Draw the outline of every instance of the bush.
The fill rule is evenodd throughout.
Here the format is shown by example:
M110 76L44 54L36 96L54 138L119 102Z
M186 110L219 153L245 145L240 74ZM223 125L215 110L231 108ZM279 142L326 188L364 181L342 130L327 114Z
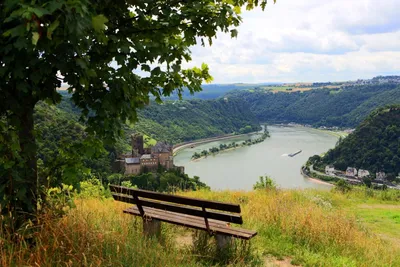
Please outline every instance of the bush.
M265 177L261 176L260 175L259 180L254 186L253 184L253 188L254 190L265 189L276 189L277 187L277 186L274 180L266 175Z
M107 177L107 179L110 184L114 184L119 185L124 178L124 176L122 174L116 173L114 174L113 174Z
M339 191L343 193L345 193L351 190L352 188L350 184L346 181L344 179L340 179L340 180L336 182L335 186L335 190Z
M53 215L60 216L64 215L69 209L75 207L73 200L73 187L72 185L68 185L62 184L62 186L60 187L49 188L46 192L46 211L51 212Z
M371 188L372 184L372 179L368 177L364 177L363 180L363 182L365 185L366 186L369 188Z
M104 198L112 196L109 190L104 188L104 187L99 180L95 178L92 178L85 181L80 182L80 190L79 197L86 198L95 197Z
M137 186L136 185L132 185L131 181L123 181L121 184L122 186L130 188L137 188Z

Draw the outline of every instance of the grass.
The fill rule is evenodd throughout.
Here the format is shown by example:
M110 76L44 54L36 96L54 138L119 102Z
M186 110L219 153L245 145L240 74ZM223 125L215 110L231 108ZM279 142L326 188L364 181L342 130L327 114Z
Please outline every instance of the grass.
M314 130L325 133L329 134L338 138L342 137L343 138L347 137L349 134L347 132L341 131L324 130L320 129L314 129L313 127Z
M349 208L354 204L364 200L368 202L364 196L352 192L346 195L340 193L309 190L305 191L289 190L291 191L282 191L238 193L192 192L190 196L212 199L231 202L242 203L245 226L250 229L258 229L259 235L255 239L253 245L261 255L272 255L278 258L290 257L293 263L309 266L394 266L400 265L400 248L393 245L390 241L382 239L358 219Z
M400 206L382 205L377 204L375 205L359 205L354 207L353 212L372 230L377 233L381 233L385 237L396 238L400 240Z
M315 87L305 86L304 84L298 85L300 84L292 84L292 85L272 86L262 86L261 88L265 90L266 91L270 91L275 93L280 92L285 92L289 93L296 92L303 92L312 90L327 89L338 89L341 87L340 86L334 85L319 87ZM341 89L339 90L334 90L330 91L330 94L334 94L342 91ZM287 90L290 89L292 90Z
M280 190L241 192L224 191L220 192L202 191L180 193L186 196L241 204L244 223L243 228L258 230L258 235L248 244L237 242L236 249L227 262L221 262L215 254L213 240L203 235L181 227L163 224L163 238L160 242L142 237L141 220L121 213L127 205L103 198L75 199L76 208L70 210L60 219L55 219L48 214L41 219L42 223L33 239L29 242L11 243L6 235L1 236L0 257L0 265L5 266L177 266L194 266L227 265L236 266L273 264L275 259L289 259L290 263L305 266L400 266L399 219L400 195L397 193L367 192L360 187L345 194L334 191L300 190ZM186 235L194 235L197 246L193 246L182 241Z
M344 91L342 90L344 89L340 89L338 90L332 90L330 91L330 95L333 95L338 94Z
M276 92L279 91L286 91L286 90L294 87L289 86L264 86L260 88L262 88L262 89Z

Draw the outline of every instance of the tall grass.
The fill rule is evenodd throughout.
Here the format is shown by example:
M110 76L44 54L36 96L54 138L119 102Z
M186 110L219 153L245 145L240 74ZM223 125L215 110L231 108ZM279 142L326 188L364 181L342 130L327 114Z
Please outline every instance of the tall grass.
M193 192L185 194L190 196L237 203L241 203L244 220L246 228L257 230L259 234L255 239L253 245L261 254L270 254L280 257L289 256L293 258L293 263L298 263L304 265L317 266L400 266L400 249L389 242L381 240L378 236L369 231L352 216L333 205L331 199L340 194L333 192L322 194L317 191L305 191L289 190L285 191L267 190L250 192Z
M16 243L8 242L2 237L4 243L0 250L0 266L7 266L175 266L188 266L193 265L190 258L180 254L175 248L168 237L161 243L143 238L141 228L141 221L122 214L122 209L127 207L110 199L103 200L93 198L76 201L76 207L61 219L41 218L42 224L33 240Z
M341 205L347 201L366 199L360 192L351 192L347 195L333 192L289 190L259 190L250 192L237 192L227 191L219 192L203 191L182 193L182 195L241 204L244 223L244 228L258 230L258 235L248 244L243 244L243 250L238 250L234 260L222 262L209 257L215 247L204 235L194 232L197 246L180 248L175 238L188 231L181 227L163 224L163 240L159 241L143 238L141 220L121 213L127 205L109 199L93 198L75 199L76 208L71 209L60 219L47 214L40 218L41 225L31 239L18 242L11 242L9 237L3 233L0 240L0 266L184 266L215 265L261 265L272 255L279 258L290 257L293 263L309 266L400 266L400 248L387 241L382 240L366 228L354 217L341 209Z

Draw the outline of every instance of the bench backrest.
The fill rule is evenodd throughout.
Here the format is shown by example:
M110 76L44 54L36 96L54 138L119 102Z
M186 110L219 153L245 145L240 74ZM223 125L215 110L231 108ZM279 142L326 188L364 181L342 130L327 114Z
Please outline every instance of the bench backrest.
M143 207L149 207L161 210L163 210L200 217L238 224L242 224L243 222L240 212L241 212L240 205L192 198L143 190L114 185L110 185L110 189L113 193L113 198L118 201L129 203L136 204L142 216L145 216Z

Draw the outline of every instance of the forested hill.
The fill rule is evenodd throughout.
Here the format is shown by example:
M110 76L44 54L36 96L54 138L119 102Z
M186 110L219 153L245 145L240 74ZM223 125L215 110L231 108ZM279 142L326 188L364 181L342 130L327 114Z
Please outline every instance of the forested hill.
M166 101L161 105L151 102L150 105L143 109L138 111L138 121L133 125L126 125L125 130L127 137L133 132L140 132L149 136L157 140L164 140L174 144L181 142L233 133L239 131L249 125L254 132L261 129L259 122L255 115L251 112L246 103L238 99L226 100L222 99L208 100L195 100L173 101ZM62 110L75 116L79 116L79 110L74 108L67 93L63 91L63 101L57 106Z
M379 107L391 104L400 104L400 89L397 84L388 83L379 85L350 86L338 89L320 89L301 92L288 93L284 92L273 93L260 89L235 91L227 94L228 99L239 99L246 102L250 109L260 121L272 123L288 123L292 122L317 126L326 126L355 127L367 117L370 112Z
M338 144L335 148L329 151L322 159L322 163L327 164L333 164L337 169L344 170L349 166L368 170L373 173L382 171L386 173L391 177L395 177L400 171L400 105L381 108L375 111L364 121L357 127L355 131Z
M130 129L145 133L159 140L165 140L174 143L221 135L236 132L240 132L241 129L247 126L251 127L252 131L256 131L261 129L258 120L242 100L234 99L227 101L220 99L214 100L199 100L177 101L168 101L163 105L152 104L139 112L139 121Z

